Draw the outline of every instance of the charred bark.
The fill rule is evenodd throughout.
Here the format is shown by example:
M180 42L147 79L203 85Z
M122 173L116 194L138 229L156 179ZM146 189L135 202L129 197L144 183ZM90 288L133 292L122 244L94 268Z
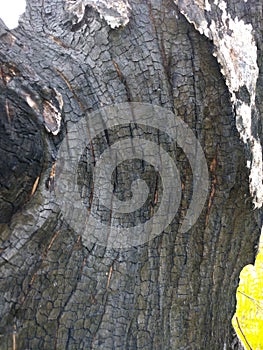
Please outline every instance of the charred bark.
M16 30L10 31L1 25L1 62L0 179L1 260L0 295L0 349L226 349L237 348L231 322L235 309L235 294L241 269L255 258L262 220L262 212L253 209L253 200L249 188L249 172L247 161L253 161L250 144L245 145L240 139L229 88L213 53L215 49L213 41L200 34L180 11L182 2L164 1L130 2L131 7L129 23L113 30L92 6L86 5L84 16L75 21L71 12L65 10L63 0L47 0L41 4L35 0L27 3L27 10ZM157 237L142 245L125 249L108 249L99 244L85 245L80 234L71 229L54 200L55 184L59 179L59 171L56 167L58 150L71 125L84 118L89 118L89 113L102 107L123 102L142 102L165 107L186 122L199 141L205 154L209 171L209 190L205 206L197 222L187 233L182 234L179 229L192 199L192 172L188 161L182 150L165 133L138 125L117 126L98 136L79 165L79 186L91 200L92 182L87 167L93 156L97 157L109 145L124 137L141 136L161 145L178 164L182 185L182 200L178 211L170 225ZM126 164L115 172L120 198L125 199L132 180L126 175L135 171L145 178L153 196L149 199L148 208L162 192L162 183L152 167L137 160ZM256 93L257 109L261 111L262 58L260 41L262 34L262 5L254 1L261 8L253 25L258 45L259 78ZM251 10L245 2L237 8L229 6L234 13L246 14L248 22L252 17ZM262 137L260 112L252 121L255 137ZM244 87L240 99L249 98ZM137 218L129 217L130 225Z

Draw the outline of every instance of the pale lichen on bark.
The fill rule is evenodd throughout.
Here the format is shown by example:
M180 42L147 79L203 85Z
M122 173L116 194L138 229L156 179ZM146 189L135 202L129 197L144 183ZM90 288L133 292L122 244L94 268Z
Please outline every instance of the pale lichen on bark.
M100 13L101 18L104 18L111 28L116 28L121 26L125 26L129 21L129 16L131 8L127 0L121 0L117 1L111 0L79 0L75 1L70 0L66 0L66 4L65 8L68 12L72 13L76 16L78 24L83 18L85 13L85 7L88 6L92 7Z
M256 208L260 208L263 203L262 162L262 148L258 135L252 132L253 119L258 113L256 105L256 88L259 75L259 68L257 62L257 47L253 32L253 27L250 23L246 24L242 19L240 20L237 16L233 19L227 10L227 3L223 0L208 1L192 0L181 1L175 0L181 12L195 27L201 34L203 34L213 41L215 48L214 54L221 66L221 71L225 78L231 97L232 102L236 115L236 125L242 140L249 147L251 156L246 165L250 168L250 191ZM239 97L240 92L243 88L248 94L248 99L244 100Z

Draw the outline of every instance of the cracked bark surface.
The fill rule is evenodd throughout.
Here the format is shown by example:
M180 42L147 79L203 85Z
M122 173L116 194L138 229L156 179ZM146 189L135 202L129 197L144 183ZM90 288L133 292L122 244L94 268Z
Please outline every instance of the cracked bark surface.
M132 9L128 25L113 30L94 9L86 6L84 18L77 24L72 23L72 16L64 10L63 0L47 0L41 4L36 0L27 3L27 9L19 28L10 32L0 23L1 100L0 141L1 166L0 177L1 260L0 291L0 349L225 349L238 348L231 324L231 318L235 311L235 292L240 271L245 265L254 261L262 220L262 212L253 209L252 198L249 191L249 170L246 166L248 151L239 136L227 86L213 52L213 43L201 34L187 21L173 1L129 1ZM54 190L53 184L57 177L55 165L58 148L67 131L67 125L88 117L88 113L101 107L126 101L151 103L170 109L187 123L200 142L205 153L210 175L210 187L206 205L197 223L185 234L178 234L178 228L184 217L191 199L192 177L188 162L182 151L164 134L136 126L110 130L94 140L95 156L106 145L128 135L140 135L162 145L178 163L184 189L180 209L166 231L145 245L124 250L109 249L96 245L85 247L80 236L70 229L53 200ZM133 167L142 173L142 165L138 162L124 165L116 174L122 195L129 190L130 181L125 174ZM90 178L82 172L88 162L84 159L80 168L80 185L90 191ZM262 11L253 17L253 26L259 38L262 34ZM144 173L151 189L159 179L149 166ZM257 108L261 108L261 77L257 83ZM230 7L235 12L246 12L250 20L250 9L238 3L240 8ZM261 75L262 58L259 44L258 61ZM261 134L258 118L254 124ZM44 199L48 195L51 199L47 205Z

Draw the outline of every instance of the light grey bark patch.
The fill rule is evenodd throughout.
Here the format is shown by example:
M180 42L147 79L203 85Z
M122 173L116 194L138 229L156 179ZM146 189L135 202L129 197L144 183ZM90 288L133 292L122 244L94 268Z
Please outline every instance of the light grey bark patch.
M125 26L129 21L129 17L131 8L127 0L121 0L117 1L111 0L80 0L74 1L70 0L66 0L66 4L65 9L69 12L76 16L76 23L78 23L83 19L85 12L85 7L89 6L93 7L96 11L98 11L101 17L105 19L108 24L111 28L116 28L121 26Z
M63 106L63 99L61 94L56 91L55 88L53 94L55 94L52 101L44 100L43 105L43 117L46 129L54 135L56 135L60 132L61 126L61 120L62 118L61 113Z

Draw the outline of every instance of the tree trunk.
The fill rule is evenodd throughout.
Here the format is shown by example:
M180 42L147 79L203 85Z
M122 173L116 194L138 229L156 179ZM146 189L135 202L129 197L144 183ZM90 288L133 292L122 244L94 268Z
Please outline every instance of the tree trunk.
M103 9L103 1L79 1L67 3L61 0L31 0L17 30L9 31L0 23L1 66L0 175L1 268L0 287L0 350L9 349L226 349L239 349L231 323L236 301L235 296L240 271L245 265L254 261L262 222L262 155L261 151L262 137L262 8L261 1L211 4L207 1L130 1L130 10L125 1L115 1L116 10ZM177 211L166 227L148 239L128 244L108 243L98 238L88 223L83 234L81 220L73 215L71 222L66 215L75 210L74 196L65 188L65 200L69 206L66 213L62 210L63 194L63 169L67 166L61 160L61 149L81 151L77 171L77 188L88 212L95 211L101 220L124 230L150 219L157 212L166 188L155 168L147 160L138 159L137 153L116 167L111 178L116 196L124 202L131 197L132 181L142 178L148 185L149 195L142 209L112 217L112 212L97 204L94 194L93 174L103 152L119 141L127 138L134 141L145 139L160 146L175 162L180 175L181 197ZM194 210L201 213L186 231L181 229L197 190L204 183L198 179L203 173L196 174L182 139L172 140L166 114L174 116L174 124L179 119L192 130L192 137L201 144L208 170L207 198ZM103 110L114 105L135 107L134 121L104 127ZM102 124L102 129L83 145L83 139L71 137L74 125L88 126L87 139L93 129L88 125L93 119ZM161 123L147 125L139 119L137 110L154 104ZM239 23L244 39L244 48L240 45L232 22ZM196 143L190 145L195 153L198 147ZM256 62L253 55L257 47ZM246 37L249 45L245 51Z

